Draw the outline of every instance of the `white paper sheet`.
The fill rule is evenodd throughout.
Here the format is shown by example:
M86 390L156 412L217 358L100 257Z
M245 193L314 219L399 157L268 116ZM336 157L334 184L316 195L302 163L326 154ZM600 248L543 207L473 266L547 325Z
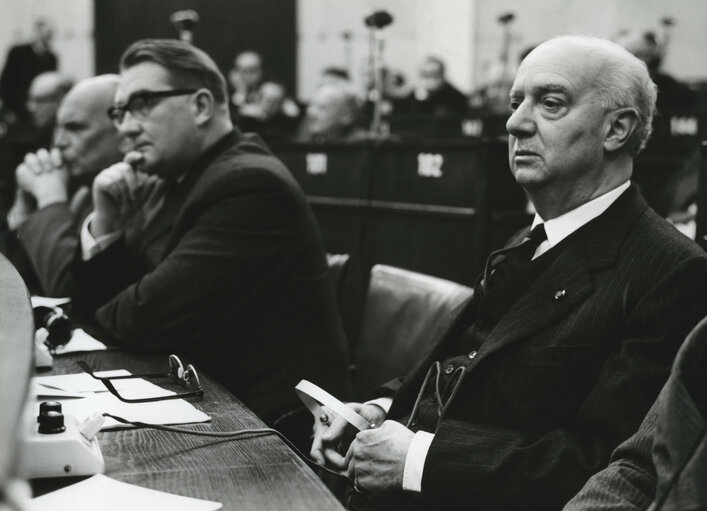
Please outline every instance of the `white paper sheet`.
M43 386L61 390L67 392L107 392L105 385L100 381L93 378L85 372L71 374L39 376L33 378L33 382ZM115 380L112 382L118 391L135 386L139 379L128 379L126 380ZM132 374L125 370L112 370L108 371L94 372L98 376L117 376L127 375Z
M163 509L173 511L215 511L223 508L221 503L186 497L149 489L121 482L100 474L80 482L31 500L28 507L28 511L52 511L61 510L84 511L150 511Z
M39 296L31 296L31 304L33 308L41 306L50 307L58 307L66 304L71 302L71 298L67 297L59 298L55 298Z
M36 398L43 398L43 400L54 398L51 400L63 398L82 398L86 397L86 393L80 392L69 392L42 385L33 380L31 386L30 395Z
M174 399L145 403L125 403L109 393L96 393L82 399L57 400L62 403L62 412L72 416L80 422L95 413L109 413L129 420L155 424L168 425L204 422L211 420L209 416L198 410L190 403L181 399ZM101 430L103 431L116 428L129 427L110 418L106 418ZM162 389L162 395L174 393Z
M58 346L55 350L55 356L59 356L65 354L80 352L99 351L105 350L107 349L106 345L93 337L80 328L73 329L73 331L71 340L66 345Z
M54 356L60 356L66 354L81 352L102 351L107 349L106 345L91 336L80 328L75 328L72 333L72 337L69 342L64 345L57 346L54 350ZM48 331L42 327L35 332L35 342L43 345L47 339Z
M85 373L41 376L32 378L32 392L37 398L36 413L38 414L39 402L49 398L61 402L63 413L74 417L80 422L95 413L110 413L129 420L161 425L194 423L210 421L210 417L197 409L190 403L182 399L174 399L145 403L126 403L109 393L103 383ZM131 399L172 395L176 394L141 378L112 381L122 397ZM95 372L99 376L118 376L131 374L125 370ZM126 426L110 418L106 418L102 430Z

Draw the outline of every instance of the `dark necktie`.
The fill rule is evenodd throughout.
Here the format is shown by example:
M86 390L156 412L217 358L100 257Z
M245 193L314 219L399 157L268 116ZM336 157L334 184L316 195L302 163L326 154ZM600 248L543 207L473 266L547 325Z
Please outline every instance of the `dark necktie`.
M484 277L481 284L486 292L502 281L515 276L522 275L532 261L532 257L540 244L547 239L544 224L538 224L523 240L521 243L515 246L498 250L491 253L487 259L484 272Z

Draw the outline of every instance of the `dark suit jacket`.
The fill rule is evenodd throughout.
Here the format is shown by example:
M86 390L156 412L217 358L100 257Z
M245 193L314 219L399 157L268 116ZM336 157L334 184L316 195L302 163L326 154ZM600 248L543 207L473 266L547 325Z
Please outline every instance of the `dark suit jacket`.
M470 370L439 428L427 456L422 479L422 493L415 503L420 508L440 509L473 502L473 509L558 509L574 495L594 472L605 466L613 449L635 431L669 375L671 363L682 339L707 311L707 254L655 214L632 186L604 213L566 238L562 252L504 315L470 363ZM459 314L440 334L435 346L399 387L388 418L401 418L409 413L430 363L449 355L462 327ZM559 290L566 291L558 300L554 298Z
M299 404L293 386L304 377L337 394L350 395L345 342L328 280L325 255L318 230L302 192L285 167L273 157L257 137L233 132L210 149L184 180L169 191L157 216L147 222L131 243L118 242L88 261L78 261L73 270L78 286L77 300L95 311L95 319L123 345L138 350L157 350L186 355L201 369L211 374L268 422Z
M57 70L58 61L56 55L50 51L43 54L36 54L32 44L21 44L12 47L8 52L3 70L0 76L0 97L7 108L19 115L26 113L25 103L32 80L38 75L44 72Z
M635 435L618 447L612 456L611 464L590 479L579 494L568 503L564 511L599 510L669 510L682 511L707 509L707 317L692 332L681 348L668 381Z
M39 281L42 295L57 297L72 296L75 291L71 267L79 242L81 225L92 208L91 191L83 187L71 197L70 202L52 204L33 213L17 230L17 237Z

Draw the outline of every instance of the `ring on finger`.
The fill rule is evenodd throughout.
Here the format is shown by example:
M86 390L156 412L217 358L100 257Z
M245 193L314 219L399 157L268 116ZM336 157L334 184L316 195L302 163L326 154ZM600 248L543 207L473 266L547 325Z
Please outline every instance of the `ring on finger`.
M325 413L321 413L319 417L319 421L323 424L327 425L328 427L330 424L330 417Z

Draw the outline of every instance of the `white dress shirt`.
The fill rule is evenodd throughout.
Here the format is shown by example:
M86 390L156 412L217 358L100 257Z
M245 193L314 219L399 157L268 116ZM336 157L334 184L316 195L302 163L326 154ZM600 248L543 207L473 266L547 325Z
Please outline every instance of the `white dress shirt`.
M91 212L83 222L80 237L83 260L86 261L90 259L105 249L119 239L123 235L123 230L114 231L95 238L90 231L90 224L95 216L95 212Z
M572 233L607 210L620 195L630 187L630 180L606 193L556 218L545 221L536 213L531 227L544 223L547 239L539 245L533 257L535 259L559 243ZM433 433L418 430L415 434L407 452L404 468L403 481L403 490L420 493L425 460L434 437ZM392 398L379 398L368 403L375 404L388 411L392 402Z

